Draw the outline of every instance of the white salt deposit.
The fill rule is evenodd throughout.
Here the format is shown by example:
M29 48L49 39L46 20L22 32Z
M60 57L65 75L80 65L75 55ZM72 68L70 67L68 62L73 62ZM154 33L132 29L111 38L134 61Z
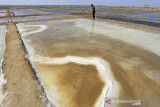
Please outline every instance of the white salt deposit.
M0 28L0 104L2 107L3 103L3 102L7 94L7 92L4 92L3 89L3 85L7 83L7 80L6 80L2 71L2 70L1 66L2 68L3 56L5 48L5 42L6 30L6 26L5 25L1 25Z
M41 32L47 29L47 26L45 25L30 25L18 24L22 27L19 28L19 32L24 34L22 35L25 36L36 33ZM24 30L23 26L32 27L40 27L40 28L34 31L29 32L25 32L25 28Z

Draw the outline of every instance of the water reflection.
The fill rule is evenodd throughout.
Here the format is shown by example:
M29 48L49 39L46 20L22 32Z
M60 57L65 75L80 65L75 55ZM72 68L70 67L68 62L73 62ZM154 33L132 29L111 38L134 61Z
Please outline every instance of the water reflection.
M95 20L92 21L92 26L90 34L91 36L93 34L95 25Z
M152 52L158 53L160 52L159 43L159 35L153 33L141 31L134 29L127 28L111 24L103 23L96 21L87 20L79 19L74 19L70 20L59 20L48 22L34 23L37 25L45 25L49 27L42 32L31 34L25 37L23 31L21 34L24 38L27 45L34 49L35 53L44 57L51 58L70 56L91 57L99 57L110 63L112 71L116 80L120 83L122 89L120 91L120 97L151 97L160 96L159 87L157 83L159 79L154 75L160 75L158 71L160 71L160 57ZM70 64L60 65L59 66L55 65L35 64L38 70L38 71L46 73L54 73L53 75L49 75L51 79L56 79L52 77L54 77L56 72L60 74L59 69L63 69L65 65L66 67L64 70L65 73L72 73L69 75L65 75L59 76L62 81L60 82L67 85L64 81L68 82L69 81L68 77L65 80L65 76L70 76L77 71L81 71L85 67L86 71L92 68L92 71L94 71L93 66L84 66L71 63ZM72 89L76 88L75 82L68 84L72 86L67 89ZM22 28L26 30L25 32L30 32L33 30L26 27L26 25ZM49 79L47 75L48 74L44 74L44 80ZM147 75L154 77L151 77L155 80L151 80ZM81 84L83 81L76 80ZM67 99L72 98L69 96L67 96ZM92 34L92 37L87 36ZM76 70L73 70L74 67L76 67ZM93 73L87 75L91 76ZM116 92L112 90L113 94ZM150 69L147 69L149 65ZM79 73L75 75L80 75ZM94 100L91 105L93 105ZM21 28L22 26L17 27ZM83 79L83 75L81 79ZM31 53L31 51L28 52Z

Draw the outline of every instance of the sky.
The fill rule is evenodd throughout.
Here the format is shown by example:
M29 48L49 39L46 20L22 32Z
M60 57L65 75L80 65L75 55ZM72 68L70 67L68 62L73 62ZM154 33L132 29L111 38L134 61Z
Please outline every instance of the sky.
M114 6L134 6L143 7L145 5L149 5L151 7L160 7L160 0L0 0L0 5L89 5L93 3L93 4L98 5Z

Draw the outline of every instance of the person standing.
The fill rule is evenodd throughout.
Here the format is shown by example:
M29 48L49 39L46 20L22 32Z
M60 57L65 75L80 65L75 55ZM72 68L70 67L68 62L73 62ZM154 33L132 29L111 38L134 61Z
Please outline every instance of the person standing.
M95 8L93 4L91 4L92 10L92 18L95 19L95 12L96 12Z

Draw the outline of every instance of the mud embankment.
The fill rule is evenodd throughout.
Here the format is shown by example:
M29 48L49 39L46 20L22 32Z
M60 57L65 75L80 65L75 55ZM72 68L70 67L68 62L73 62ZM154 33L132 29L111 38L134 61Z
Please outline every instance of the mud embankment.
M41 99L43 98L39 97L42 95L42 91L40 86L35 76L34 75L33 69L31 67L28 61L25 57L25 50L16 28L15 24L11 23L8 23L7 26L6 42L6 48L4 56L3 68L2 68L4 73L7 80L7 84L5 85L4 86L4 90L8 92L8 95L4 102L4 107L15 107L19 106L28 107L42 107L46 106L46 102Z

